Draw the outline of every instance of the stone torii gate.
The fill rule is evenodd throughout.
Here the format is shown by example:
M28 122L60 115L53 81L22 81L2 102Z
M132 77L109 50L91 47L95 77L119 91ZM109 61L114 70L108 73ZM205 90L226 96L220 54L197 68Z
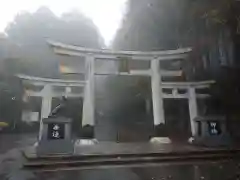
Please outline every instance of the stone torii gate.
M94 123L94 75L115 75L138 76L147 76L151 77L152 101L153 105L153 109L154 125L165 124L164 108L163 103L163 98L171 98L175 99L184 98L189 100L189 110L191 125L191 130L193 137L196 132L194 127L194 123L193 119L198 116L197 109L197 98L204 98L209 96L206 94L197 94L195 89L199 89L208 88L214 81L194 82L163 82L162 77L165 76L180 76L182 71L171 71L161 68L161 62L163 61L182 60L187 58L191 48L184 48L175 50L143 52L139 51L123 51L101 50L92 49L75 46L52 41L47 41L53 49L56 54L80 57L84 57L86 66L86 93L88 93L89 100L87 106L90 111L82 113L87 115L86 116L90 122ZM95 72L95 61L98 60L121 61L122 58L127 59L131 61L148 62L150 63L150 68L137 70L130 69L126 72L117 71L109 73L103 72ZM165 93L163 89L170 89L172 93ZM177 90L182 89L186 90L186 93L181 93Z
M198 110L197 99L208 98L209 96L210 95L206 94L197 93L196 90L201 89L205 89L211 87L209 86L215 82L213 81L202 81L200 82L163 82L161 86L162 88L163 94L163 98L168 99L187 99L188 101L189 112L190 118L190 122L192 135L195 135L196 133L196 129L195 125L194 120L198 115ZM164 92L164 90L170 90L170 92ZM180 91L183 90L183 92Z
M35 77L22 74L15 75L22 80L24 84L29 84L41 88L41 90L29 90L31 89L26 90L26 95L30 97L41 97L42 99L41 113L40 122L40 129L39 133L43 132L42 131L42 121L43 119L48 117L51 111L52 105L52 98L57 97L61 97L66 96L72 98L84 97L84 92L72 92L72 88L77 87L81 88L82 87L84 88L86 83L83 81L70 80L56 79L47 78ZM56 92L53 87L62 87L65 89L61 92ZM41 137L41 134L39 134L39 137Z

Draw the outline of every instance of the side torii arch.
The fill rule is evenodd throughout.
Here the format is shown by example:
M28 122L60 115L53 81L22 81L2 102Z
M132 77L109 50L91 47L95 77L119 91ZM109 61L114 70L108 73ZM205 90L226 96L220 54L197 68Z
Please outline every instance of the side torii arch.
M78 87L76 88L84 88L87 82L83 81L73 80L55 79L38 77L30 76L22 74L15 75L22 80L24 85L25 84L29 84L36 87L40 87L41 90L27 89L25 92L28 97L38 97L42 98L41 112L39 137L41 137L42 127L42 119L48 117L51 111L52 105L52 98L59 97L59 98L65 96L72 98L84 97L84 91L82 92L74 92L73 93L72 88ZM59 92L59 91L54 90L55 87L61 87L65 90Z
M181 76L181 71L177 70L173 71L164 69L161 68L161 62L165 61L180 60L186 59L192 50L191 48L183 48L175 50L159 51L141 52L143 51L123 51L103 50L99 50L70 45L52 41L47 41L53 49L56 54L80 57L84 57L86 68L85 78L86 84L85 93L87 101L85 101L86 106L88 110L83 112L85 118L94 124L94 78L95 74L100 75L114 75L137 76L149 76L151 80L152 97L153 109L154 125L165 124L164 108L163 103L163 98L171 98L175 99L184 98L188 99L189 103L189 109L191 128L192 135L194 136L196 132L194 126L194 118L198 116L197 105L197 98L205 98L209 96L206 94L197 94L196 89L208 88L215 81L193 82L164 82L161 77L168 76ZM95 61L99 60L119 61L123 58L132 61L138 61L147 62L151 65L146 69L129 69L125 72L117 71L109 73L103 72L99 72L95 71ZM163 89L170 89L172 93L164 93ZM178 89L183 89L187 91L181 94Z

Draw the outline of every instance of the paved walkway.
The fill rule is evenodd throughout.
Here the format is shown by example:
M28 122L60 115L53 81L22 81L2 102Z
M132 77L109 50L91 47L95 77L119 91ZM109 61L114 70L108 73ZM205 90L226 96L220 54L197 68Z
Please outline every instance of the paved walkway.
M0 180L70 180L119 180L163 180L202 179L206 180L211 179L225 180L234 179L238 179L236 173L239 172L236 165L234 163L226 164L207 164L203 166L195 173L196 169L193 165L185 166L180 166L175 165L167 166L159 166L135 168L121 168L84 170L78 171L62 171L47 173L40 172L38 173L27 171L22 169L22 164L24 160L21 153L24 147L32 145L37 141L37 134L28 134L22 135L16 134L10 135L4 134L0 134ZM83 151L86 153L96 153L104 148L105 153L110 153L112 150L117 151L122 148L125 152L132 148L132 152L140 152L144 147L146 151L147 146L151 149L152 148L144 143L140 143L132 144L128 143L120 144L103 143L98 145L97 144L95 151L93 148L90 152L91 147L89 146L84 149L77 149L77 151ZM158 148L160 150L162 149L157 146L152 149Z

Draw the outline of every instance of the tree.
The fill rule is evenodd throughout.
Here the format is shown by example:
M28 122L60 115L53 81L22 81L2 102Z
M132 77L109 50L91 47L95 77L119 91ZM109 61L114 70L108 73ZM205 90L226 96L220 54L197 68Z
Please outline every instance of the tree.
M114 47L117 48L146 50L151 49L160 49L175 48L184 45L187 40L189 45L195 45L191 43L198 43L193 41L193 36L196 30L202 31L205 25L200 23L207 23L208 28L216 30L221 28L218 26L232 26L233 31L238 32L240 28L239 24L239 15L238 10L240 4L233 0L215 0L211 1L205 0L200 1L198 0L186 0L182 1L172 0L150 0L146 1L142 0L139 1L135 0L128 0L128 9L124 19L114 41ZM201 26L200 30L197 24Z
M2 103L0 103L1 117L12 122L15 126L21 116L23 87L16 77L15 79L13 75L20 73L35 76L57 78L59 77L59 59L67 59L64 57L55 55L54 53L47 43L46 39L51 39L53 40L76 45L93 48L99 48L104 46L103 40L92 20L80 13L75 11L66 13L59 17L55 16L47 7L40 7L35 13L23 12L19 14L15 17L14 21L10 23L5 30L6 35L1 35L0 40L0 76L2 84L0 86L0 97Z
M55 16L48 7L41 7L34 13L24 12L19 14L15 17L14 21L9 24L5 31L7 35L9 40L20 46L24 56L21 57L27 65L28 64L33 63L34 65L29 67L30 75L45 77L57 77L59 73L58 72L58 59L63 57L56 56L49 47L46 41L48 39L50 39L62 42L81 46L95 48L99 48L103 46L103 41L96 27L93 22L82 14L76 11L70 12L64 14L60 17Z
M178 43L178 24L180 24L182 20L181 17L181 11L184 7L183 3L175 0L162 0L160 1L156 0L142 1L130 0L127 13L122 23L122 26L117 33L114 45L115 48L120 48L135 50L156 50L173 48L177 47Z
M239 12L240 6L239 2L232 0L185 0L181 1L175 0L129 0L127 12L117 33L113 45L115 49L148 51L146 50L158 50L175 49L181 47L186 47L191 46L193 50L188 61L184 61L181 65L187 80L193 81L207 79L216 79L217 83L211 92L216 102L214 106L224 111L225 114L234 113L229 111L229 107L233 106L238 107L239 95L238 89L239 85L238 76L239 78L238 68L234 70L230 67L226 71L225 66L235 66L239 64L240 50L240 37L239 33L240 21L240 16ZM140 92L144 87L137 87ZM139 79L140 83L146 80ZM232 72L230 78L229 71Z

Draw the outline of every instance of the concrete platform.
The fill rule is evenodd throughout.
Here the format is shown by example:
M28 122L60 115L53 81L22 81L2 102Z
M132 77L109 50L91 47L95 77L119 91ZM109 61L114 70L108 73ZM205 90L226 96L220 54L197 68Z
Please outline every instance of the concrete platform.
M144 167L151 166L156 166L160 165L163 166L176 165L180 166L193 165L199 165L215 163L221 163L233 161L239 162L240 158L240 149L236 148L210 148L198 147L186 144L164 144L142 143L125 143L103 142L99 142L98 144L90 145L83 145L75 144L74 152L71 154L52 154L39 156L36 152L36 148L32 147L25 149L23 153L27 160L23 164L23 169L38 172L52 172L61 171L94 169L125 168Z
M93 145L81 145L75 142L74 151L72 154L55 154L43 155L41 156L36 154L36 149L34 146L25 148L23 152L24 156L29 160L39 159L44 158L69 158L73 159L77 157L87 156L106 155L115 155L148 154L167 154L165 155L177 154L182 155L180 154L203 153L225 151L235 150L236 151L240 150L240 148L236 147L228 148L213 148L201 147L188 144L164 144L142 143L125 143L105 142L100 142Z

